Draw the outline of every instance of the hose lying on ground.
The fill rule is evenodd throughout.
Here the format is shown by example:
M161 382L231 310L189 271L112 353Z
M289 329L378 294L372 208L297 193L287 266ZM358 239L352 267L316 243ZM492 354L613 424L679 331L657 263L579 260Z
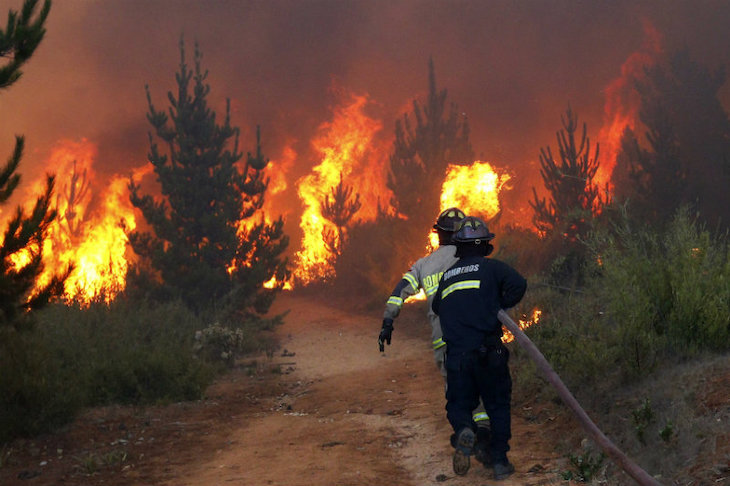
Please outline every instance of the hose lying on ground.
M603 450L606 454L641 486L662 486L659 482L630 459L609 440L590 418L571 393L537 347L503 309L498 312L498 319L514 336L516 341L521 345L547 379L556 389L561 399L573 412L582 426L591 437Z

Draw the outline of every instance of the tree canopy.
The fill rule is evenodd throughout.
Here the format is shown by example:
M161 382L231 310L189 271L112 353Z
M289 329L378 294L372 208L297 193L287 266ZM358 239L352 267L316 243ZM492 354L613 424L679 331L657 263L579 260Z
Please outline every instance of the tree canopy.
M147 86L148 120L153 128L148 159L153 166L162 196L142 195L140 183L130 180L131 203L140 210L151 231L133 231L129 236L132 248L149 266L151 279L155 277L167 296L181 299L192 308L199 311L228 302L248 317L266 312L279 285L265 290L262 285L274 277L281 283L286 275L286 261L280 257L288 244L281 218L271 223L266 222L260 212L268 183L263 171L269 163L261 152L260 133L257 128L256 151L243 159L238 147L239 129L231 125L229 99L222 122L218 120L215 111L208 106L210 87L206 82L208 72L201 68L202 54L196 43L192 69L186 62L184 43L181 39L179 71L176 75L177 91L167 93L170 106L167 112L156 109Z

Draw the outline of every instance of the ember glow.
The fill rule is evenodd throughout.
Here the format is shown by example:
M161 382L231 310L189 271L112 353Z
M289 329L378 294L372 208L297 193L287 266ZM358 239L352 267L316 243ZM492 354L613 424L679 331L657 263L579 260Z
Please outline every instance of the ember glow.
M371 221L376 217L378 204L387 204L391 196L385 184L386 176L387 151L384 146L380 151L375 136L382 128L381 122L365 115L363 111L369 100L365 96L349 95L343 104L335 108L332 121L320 125L319 134L312 143L316 151L321 157L320 163L313 168L311 173L299 179L297 183L297 191L303 206L300 227L303 233L300 250L296 254L295 280L304 284L317 280L323 280L333 275L332 256L323 240L323 230L336 231L335 225L322 216L322 202L339 183L341 177L344 184L353 188L353 194L359 194L362 207L354 216L355 221Z

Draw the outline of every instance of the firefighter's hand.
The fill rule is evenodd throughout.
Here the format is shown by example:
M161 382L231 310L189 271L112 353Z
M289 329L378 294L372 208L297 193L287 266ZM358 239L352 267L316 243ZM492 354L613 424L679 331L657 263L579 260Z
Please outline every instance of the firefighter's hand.
M385 318L383 321L383 325L378 339L379 348L380 352L384 352L384 345L386 342L389 346L391 344L391 340L393 328L393 320L389 318Z

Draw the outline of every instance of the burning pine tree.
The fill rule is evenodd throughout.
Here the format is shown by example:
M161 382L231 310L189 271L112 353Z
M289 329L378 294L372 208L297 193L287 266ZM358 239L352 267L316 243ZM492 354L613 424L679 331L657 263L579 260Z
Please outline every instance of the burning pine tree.
M214 304L229 303L246 318L266 313L275 293L262 285L274 277L282 283L286 276L285 261L280 257L288 244L281 218L271 224L264 221L252 222L251 218L259 212L268 183L263 172L269 161L261 153L259 132L255 156L249 153L241 169L237 164L243 155L238 151L239 129L230 125L230 102L228 102L223 124L216 123L216 113L209 108L206 99L211 87L204 83L208 73L201 70L201 54L196 43L193 70L186 65L184 45L181 39L180 46L181 56L177 95L169 93L171 105L168 115L154 107L148 86L147 91L149 110L147 117L154 128L154 132L169 148L169 154L162 154L151 133L149 158L161 187L162 199L157 201L150 195L140 196L140 186L132 180L129 184L132 204L139 209L154 233L135 231L129 235L131 247L150 266L151 274L158 279L163 295L182 298L185 303L198 311L210 308Z
M52 297L62 295L64 288L63 284L71 269L59 275L53 276L43 283L37 282L43 271L42 250L49 226L56 216L56 212L50 207L54 185L54 176L47 176L44 193L38 197L30 214L26 214L20 206L7 224L0 249L0 324L18 327L24 322L27 315L24 311L41 307ZM0 89L8 88L21 77L21 68L32 56L45 34L45 22L50 10L50 0L46 1L35 17L37 0L25 0L21 14L10 10L6 29L0 31L0 57L11 60L0 68ZM17 136L15 148L6 165L0 169L0 203L4 203L12 196L20 181L20 175L16 172L24 151L24 137Z
M351 186L344 186L342 176L341 172L339 184L331 189L331 194L326 196L321 202L323 216L335 225L335 230L325 227L322 234L324 242L333 257L335 261L341 256L343 250L347 243L347 230L351 223L352 219L362 206L359 193L355 193L354 199L351 199L353 190Z

